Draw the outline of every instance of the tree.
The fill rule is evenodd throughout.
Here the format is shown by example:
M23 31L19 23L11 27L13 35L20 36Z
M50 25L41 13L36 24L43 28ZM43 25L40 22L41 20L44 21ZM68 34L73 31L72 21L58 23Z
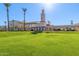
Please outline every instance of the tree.
M12 27L13 32L15 29L15 20L12 20L12 24L13 22Z
M9 3L4 3L5 7L6 7L7 17L8 28L8 32L10 30L9 23L9 8L11 4Z
M73 20L71 20L71 25L73 25Z
M24 32L26 30L25 27L25 17L27 9L25 8L22 9L24 13Z
M4 21L5 25L5 32L6 30L6 21Z

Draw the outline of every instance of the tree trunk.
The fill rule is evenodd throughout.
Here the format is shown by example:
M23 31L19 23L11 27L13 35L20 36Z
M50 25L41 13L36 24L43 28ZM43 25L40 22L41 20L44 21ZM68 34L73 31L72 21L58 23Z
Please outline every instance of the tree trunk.
M9 8L7 6L7 16L8 28L7 30L9 31L10 30L9 25Z
M24 14L24 32L26 30L25 27L25 11Z

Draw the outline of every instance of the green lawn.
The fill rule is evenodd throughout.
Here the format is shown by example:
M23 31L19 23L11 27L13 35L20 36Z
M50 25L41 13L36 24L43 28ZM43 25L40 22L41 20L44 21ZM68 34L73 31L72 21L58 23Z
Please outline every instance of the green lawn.
M0 55L4 56L2 55L11 56L9 55L14 56L73 56L71 55L75 56L79 56L79 32L60 32L46 33L32 34L29 32L0 32Z

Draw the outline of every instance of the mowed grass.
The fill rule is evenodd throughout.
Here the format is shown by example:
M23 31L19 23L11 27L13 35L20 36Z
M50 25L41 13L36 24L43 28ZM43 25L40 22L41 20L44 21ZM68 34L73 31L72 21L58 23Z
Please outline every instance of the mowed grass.
M45 33L32 34L31 32L0 32L0 56L79 56L79 32L59 32Z

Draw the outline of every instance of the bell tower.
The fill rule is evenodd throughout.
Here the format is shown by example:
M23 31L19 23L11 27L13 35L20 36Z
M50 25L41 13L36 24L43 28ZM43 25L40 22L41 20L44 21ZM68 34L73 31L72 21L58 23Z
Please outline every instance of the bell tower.
M44 9L42 9L41 16L41 22L45 22L45 13Z

